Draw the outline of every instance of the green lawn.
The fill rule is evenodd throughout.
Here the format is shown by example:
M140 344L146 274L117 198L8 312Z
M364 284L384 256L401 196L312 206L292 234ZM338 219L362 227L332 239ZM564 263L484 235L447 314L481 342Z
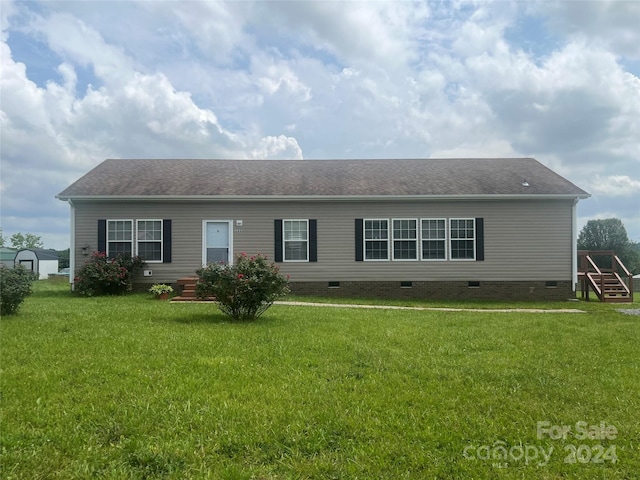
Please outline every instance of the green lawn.
M640 473L640 318L615 311L630 306L579 302L519 305L529 307L584 309L586 313L570 314L494 313L356 309L276 305L255 323L240 324L227 321L213 304L172 304L151 299L149 294L104 298L80 298L69 294L65 283L36 282L35 293L24 302L18 315L2 318L0 325L1 447L0 478L46 478L385 479L561 478L632 479ZM609 438L580 438L581 425L604 424ZM538 422L544 422L556 434L563 425L572 428L564 440L538 434ZM438 302L438 306L513 307L505 303L457 304ZM502 451L506 448L506 459L486 457Z

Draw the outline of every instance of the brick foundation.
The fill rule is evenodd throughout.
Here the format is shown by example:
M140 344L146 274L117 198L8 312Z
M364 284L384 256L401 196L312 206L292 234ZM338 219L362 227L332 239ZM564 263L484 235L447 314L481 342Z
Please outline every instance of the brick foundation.
M557 281L553 287L543 281L522 281L514 282L484 281L476 282L478 286L466 281L443 281L439 282L417 281L410 282L410 287L406 282L392 281L375 282L371 281L341 281L339 282L291 282L290 286L292 294L297 295L342 298L368 298L413 299L472 300L502 300L565 301L576 297L571 286L571 281ZM134 292L147 292L152 283L134 283ZM181 285L172 284L176 294L181 294Z
M410 282L388 281L373 282L369 281L355 282L341 281L339 282L290 282L291 292L296 295L351 298L424 299L483 300L487 299L498 300L531 300L542 301L557 300L564 301L575 297L571 281L558 281L554 282L536 281L519 281L515 282L483 281L472 283L465 281L443 281L439 282L417 281Z

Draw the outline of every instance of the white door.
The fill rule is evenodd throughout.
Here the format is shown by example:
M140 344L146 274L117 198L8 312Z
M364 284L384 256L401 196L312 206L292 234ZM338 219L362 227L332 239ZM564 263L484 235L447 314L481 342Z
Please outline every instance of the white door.
M204 239L203 264L214 263L230 263L232 259L231 242L231 221L204 221Z

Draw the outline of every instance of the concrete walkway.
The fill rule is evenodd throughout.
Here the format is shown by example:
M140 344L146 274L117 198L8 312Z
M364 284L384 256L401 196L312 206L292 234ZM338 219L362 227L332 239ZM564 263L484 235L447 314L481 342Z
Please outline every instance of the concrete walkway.
M410 310L425 311L467 312L492 313L586 313L586 311L577 309L540 309L516 308L494 309L463 308L433 307L419 307L397 306L370 305L360 304L338 304L324 303L304 302L282 301L276 301L275 305L305 306L324 307L359 308L364 309Z

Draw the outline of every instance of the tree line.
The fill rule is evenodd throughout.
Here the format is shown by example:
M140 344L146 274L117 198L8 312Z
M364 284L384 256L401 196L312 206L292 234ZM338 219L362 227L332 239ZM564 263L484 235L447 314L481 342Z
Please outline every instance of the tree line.
M40 236L30 233L23 234L19 232L11 236L10 240L11 242L11 248L20 249L35 249L44 248L43 242ZM4 236L0 232L0 246L5 247L5 240Z

